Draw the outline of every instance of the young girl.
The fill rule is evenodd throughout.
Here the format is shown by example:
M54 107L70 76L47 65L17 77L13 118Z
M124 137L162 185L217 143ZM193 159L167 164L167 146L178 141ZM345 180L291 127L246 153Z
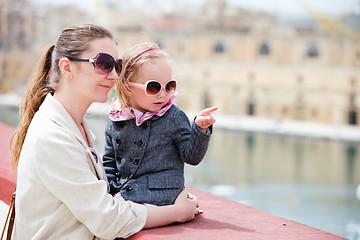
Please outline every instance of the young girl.
M177 196L184 188L184 162L195 166L201 162L206 152L215 119L210 113L218 108L216 107L205 109L196 117L192 126L184 112L174 105L177 82L173 79L168 55L155 44L151 43L142 43L131 48L123 54L123 70L116 84L118 100L110 113L105 131L106 145L105 143L104 165L110 185L110 192L131 201L156 205L166 205L173 204Z
M86 24L74 26L64 29L56 42L49 47L42 59L29 87L25 94L21 108L21 120L17 131L14 136L14 144L12 158L13 169L17 170L16 213L13 239L104 239L125 238L144 228L154 227L177 222L184 222L193 218L198 211L196 199L188 199L186 191L182 192L173 205L162 207L148 207L128 201L121 201L108 193L108 183L101 159L96 152L94 138L84 119L84 114L93 102L107 102L109 92L121 72L122 62L119 58L116 44L110 32L102 27Z

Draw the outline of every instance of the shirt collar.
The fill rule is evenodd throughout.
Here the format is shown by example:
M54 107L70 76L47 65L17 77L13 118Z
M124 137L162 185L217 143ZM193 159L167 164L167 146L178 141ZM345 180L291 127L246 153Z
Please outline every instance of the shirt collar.
M129 120L135 118L136 125L139 126L145 121L150 119L154 116L163 116L167 111L174 103L176 98L176 94L172 95L168 102L159 110L154 112L142 112L134 108L128 107L118 109L118 103L113 104L111 112L109 114L109 118L113 121L115 122L120 121L124 121Z

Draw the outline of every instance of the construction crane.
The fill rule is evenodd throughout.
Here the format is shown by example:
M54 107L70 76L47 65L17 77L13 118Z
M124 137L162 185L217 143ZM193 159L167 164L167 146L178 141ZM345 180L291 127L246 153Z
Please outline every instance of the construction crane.
M332 18L313 9L303 2L302 3L304 7L309 13L324 29L332 34L337 35L345 35L350 37L359 39L360 37L359 33L346 25L342 23L338 20Z

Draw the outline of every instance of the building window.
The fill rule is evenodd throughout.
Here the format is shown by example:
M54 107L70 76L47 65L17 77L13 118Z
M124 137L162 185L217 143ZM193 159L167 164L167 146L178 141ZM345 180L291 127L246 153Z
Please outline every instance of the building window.
M220 42L216 43L216 44L214 48L214 52L217 53L223 53L224 51L224 47L222 43Z
M248 104L247 115L252 116L255 114L255 104L253 102L249 102Z
M207 90L206 89L203 93L203 108L209 108L211 106L209 94Z
M348 120L348 124L353 125L357 125L358 122L357 115L358 114L356 110L356 95L353 93L351 93L349 99L349 105ZM351 85L354 86L355 86L355 79L352 79L351 81Z
M310 44L308 47L307 52L307 56L313 58L315 58L319 56L319 52L318 47L314 44Z
M348 121L349 125L357 125L358 120L357 119L357 112L353 110L350 110L348 114Z
M259 50L259 54L265 56L269 55L270 54L270 50L269 47L267 43L263 43L260 47Z

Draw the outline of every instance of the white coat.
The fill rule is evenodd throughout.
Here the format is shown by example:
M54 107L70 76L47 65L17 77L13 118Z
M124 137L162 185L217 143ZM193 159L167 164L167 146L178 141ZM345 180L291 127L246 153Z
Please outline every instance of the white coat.
M17 175L17 192L15 204L16 208L15 226L13 239L104 239L113 239L117 237L127 237L141 230L144 226L147 216L147 210L144 206L127 201L121 201L108 194L109 187L100 156L97 162L91 152L94 142L94 138L84 119L83 123L90 147L88 147L75 123L64 107L50 94L48 94L30 124L20 156Z

